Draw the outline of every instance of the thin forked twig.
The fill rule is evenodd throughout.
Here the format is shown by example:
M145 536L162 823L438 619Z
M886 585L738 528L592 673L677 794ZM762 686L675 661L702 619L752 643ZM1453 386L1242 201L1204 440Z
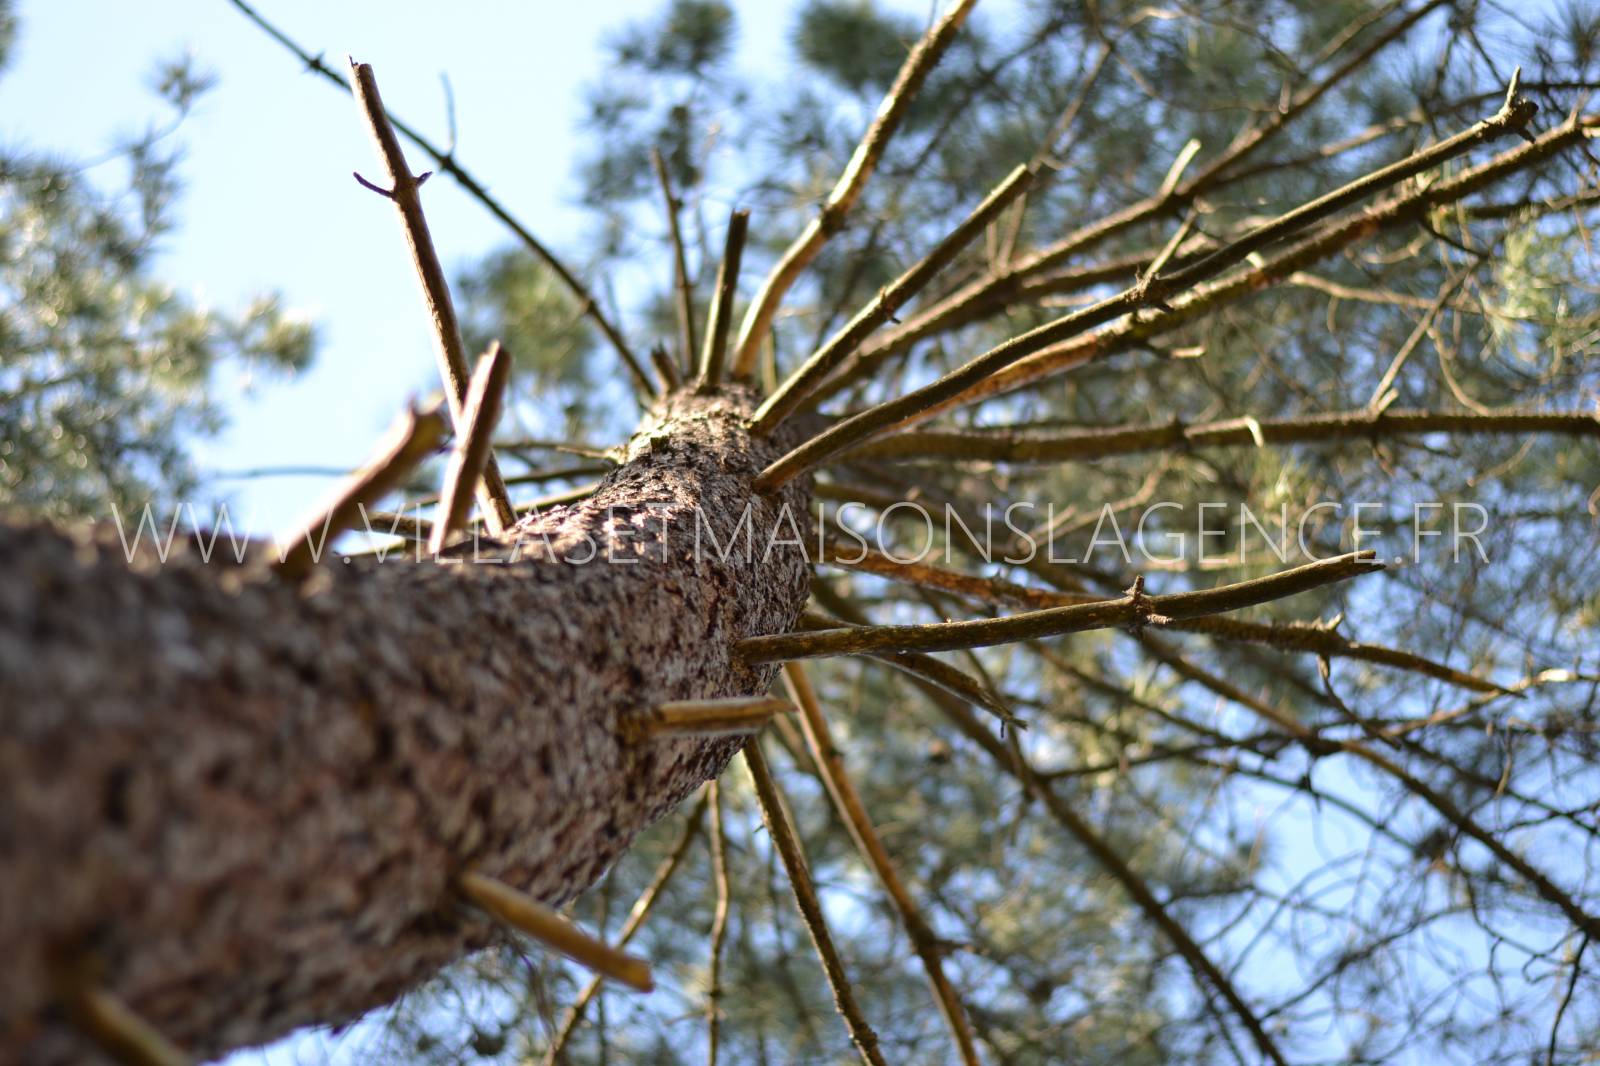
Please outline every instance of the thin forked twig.
M763 821L784 864L801 916L813 943L833 994L836 1005L862 1060L872 1066L885 1066L876 1035L862 1014L827 925L799 840L786 815L778 786L761 751L758 740L754 739L743 749L744 760L753 782Z
M466 522L476 487L488 460L492 455L491 439L500 411L510 369L510 357L498 342L494 342L479 362L470 382L462 416L464 427L450 458L441 490L441 507L430 536L428 551L436 556L442 550L448 538Z
M723 374L729 337L730 322L750 216L748 210L735 210L730 214L722 258L718 270L699 366L698 387L705 390L714 389L720 384Z
M410 170L382 102L371 66L351 60L353 91L384 169L389 188L377 190L396 206L430 317L436 358L457 434L465 435L464 408L469 381L462 338L446 277L431 239L419 196L420 180ZM514 523L514 516L498 466L491 454L486 463L478 493L490 531L498 535Z
M944 972L939 941L924 918L894 866L861 799L845 771L842 757L834 744L818 699L803 666L798 663L785 664L785 681L792 699L800 707L802 731L832 802L863 858L873 869L893 903L915 951L923 965L936 1001L964 1064L975 1066L979 1062L969 1021L959 996Z
M406 478L448 436L448 427L441 412L408 410L398 421L375 457L353 474L336 492L300 529L275 567L276 574L295 582L306 576L332 538L354 526L371 504L400 486Z
M703 823L710 793L708 787L690 813L679 837L671 850L658 866L650 882L636 901L614 943L619 949L627 945L643 926L667 885L680 867ZM581 1023L589 1005L602 988L602 978L596 977L591 979L565 1014L544 1058L545 1066L552 1066L562 1059L565 1047Z
M692 284L688 274L686 253L680 226L680 202L674 194L670 175L660 150L652 148L651 161L662 193L673 257L677 320L679 332L679 357L681 366L686 373L693 372L697 350L694 326L694 305Z
M753 432L766 434L800 405L828 373L857 349L866 338L926 286L977 237L1030 185L1037 170L1019 165L960 223L922 259L886 287L793 373L759 408L754 417Z
M945 400L956 397L1027 356L1147 306L1165 307L1165 300L1218 275L1254 253L1381 190L1456 157L1483 142L1525 129L1536 107L1517 93L1514 82L1499 112L1452 137L1314 199L1250 230L1244 236L1166 275L1148 276L1121 292L1002 343L929 384L843 420L771 464L756 480L759 491L770 492L850 446L917 416Z
M531 937L547 947L600 974L642 992L651 992L654 987L650 966L645 960L624 954L585 932L554 910L502 882L475 872L467 871L457 876L455 886L461 897L493 917Z
M412 126L395 115L386 112L392 127L432 158L439 173L450 175L464 191L500 222L539 260L548 266L579 303L583 314L591 319L610 343L638 382L643 378L643 372L617 327L606 315L598 301L565 263L540 241L495 198L456 160L454 136L447 148L441 149ZM244 0L229 0L246 18L299 59L306 69L345 91L351 91L350 83L324 62L321 55L313 55L265 18Z
M1210 589L1155 596L1145 595L1138 580L1125 597L1051 608L998 618L915 625L870 626L750 637L737 642L734 650L748 662L757 663L883 651L943 651L967 649L1098 629L1162 624L1167 621L1231 611L1287 597L1385 568L1370 549L1310 563L1282 572Z
M927 76L940 59L977 0L955 0L912 49L854 153L818 213L778 259L751 304L741 325L733 371L735 377L749 377L756 364L757 355L788 290L836 232L840 231Z

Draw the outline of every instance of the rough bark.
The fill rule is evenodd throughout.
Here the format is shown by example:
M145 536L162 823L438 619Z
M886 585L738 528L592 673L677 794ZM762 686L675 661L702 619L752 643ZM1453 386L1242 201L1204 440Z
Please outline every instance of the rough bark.
M766 500L751 493L753 476L795 441L753 441L742 429L750 398L734 390L715 397L675 396L649 417L621 465L589 500L519 523L520 547L456 561L330 561L300 590L272 577L261 564L203 563L192 549L128 566L115 532L73 535L39 526L0 525L0 955L0 1063L87 1062L94 1054L55 1008L51 975L83 965L169 1038L201 1057L268 1040L304 1024L341 1022L386 1001L499 934L451 899L451 874L470 866L557 905L583 891L651 824L726 764L740 740L663 739L630 746L615 734L618 715L660 701L765 694L775 668L742 666L729 651L738 638L790 629L807 597L808 565L780 508L804 525L805 487ZM749 549L717 550L730 543L748 506Z

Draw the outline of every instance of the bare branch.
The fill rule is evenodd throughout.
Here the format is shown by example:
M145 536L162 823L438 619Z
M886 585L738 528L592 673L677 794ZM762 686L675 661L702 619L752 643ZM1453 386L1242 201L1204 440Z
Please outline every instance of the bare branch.
M1019 165L959 224L922 259L889 285L791 375L757 410L753 429L758 433L768 433L798 406L834 367L855 351L861 342L925 287L978 236L1030 185L1037 170Z
M434 248L418 194L419 181L410 171L382 103L371 66L351 61L353 90L389 182L388 196L398 212L431 321L435 353L457 435L465 435L464 410L468 385L468 374L460 330L444 271ZM515 522L498 466L491 455L487 460L478 494L490 530L498 535Z
M829 930L797 836L785 813L778 784L772 775L756 738L743 748L744 760L752 780L764 823L784 864L799 911L819 957L839 1011L862 1060L872 1066L884 1066L876 1035L861 1012Z
M780 257L760 288L741 325L733 373L735 377L747 377L754 370L758 351L788 290L834 234L843 228L845 219L857 201L930 70L936 65L977 0L955 0L910 52L874 118L818 214Z
M1144 913L1166 936L1195 975L1200 984L1217 990L1247 1029L1263 1054L1279 1066L1285 1066L1285 1060L1251 1007L1224 974L1164 906L1143 879L1125 863L1115 849L1065 803L1048 782L1042 780L1025 759L1013 740L1011 748L995 737L968 711L965 705L937 686L918 682L931 701L960 732L989 755L999 770L1019 780L1026 792L1041 802L1048 811L1124 888ZM853 611L852 624L865 621Z
M731 212L726 232L723 254L718 270L700 361L698 384L701 389L715 389L722 380L729 336L730 323L750 214L744 209Z
M770 491L857 442L906 421L925 416L939 405L962 395L1023 358L1147 306L1166 308L1165 300L1225 271L1263 248L1375 193L1460 155L1479 144L1523 129L1534 114L1534 104L1520 97L1510 96L1500 111L1459 134L1354 181L1256 227L1238 239L1164 276L1147 277L1120 293L1015 337L921 388L843 420L770 465L757 480L758 489Z
M720 781L714 779L708 785L711 819L711 849L716 900L709 940L706 1013L707 1017L707 1066L717 1066L720 1031L720 1000L723 994L721 979L722 951L728 924L731 896L726 843L724 832Z
M598 301L565 263L540 241L495 198L456 159L453 133L448 147L442 150L412 126L396 116L385 112L394 129L433 159L439 172L450 175L470 198L475 200L500 222L539 260L547 265L579 303L583 313L592 320L638 380L643 373L618 329L605 314ZM306 69L345 91L351 91L350 82L324 63L320 55L313 55L264 18L246 0L229 0L246 18L299 59Z
M662 193L673 257L677 320L679 331L679 361L685 372L692 372L697 351L694 327L694 305L692 285L688 274L685 247L681 234L679 213L681 204L674 194L669 173L659 149L651 150L651 161Z
M123 1066L187 1066L192 1060L110 992L92 985L69 981L63 991L64 1006L75 1024L109 1056Z
M801 728L832 802L864 860L872 867L895 907L915 951L922 962L937 1003L964 1064L975 1066L979 1062L966 1012L959 997L943 970L940 944L901 879L843 765L843 758L835 747L817 697L803 666L795 662L785 665L785 679L790 695L801 711Z
M275 569L278 574L290 580L299 580L307 575L324 548L338 534L352 528L366 508L401 485L404 480L448 435L446 423L440 411L420 412L408 409L395 424L378 453L336 490L335 494L303 524Z
M676 843L659 865L650 882L635 902L614 944L618 949L626 946L643 926L667 885L680 867L703 823L710 793L710 785L692 810ZM563 1059L564 1049L581 1023L589 1005L601 989L602 978L596 977L591 979L566 1013L545 1055L545 1066L552 1066Z
M621 716L618 730L629 742L638 742L658 737L716 737L748 734L759 730L779 714L792 713L795 708L788 701L775 697L736 697L732 698L665 702L654 707Z
M1044 609L1005 617L919 625L891 625L750 637L736 643L735 650L749 662L756 663L880 651L943 651L973 648L1097 629L1147 625L1240 609L1283 598L1384 568L1372 551L1359 551L1274 574L1212 589L1149 597L1138 584L1123 598Z
M1062 433L1035 433L1007 430L967 432L932 430L914 431L882 437L845 454L843 461L862 459L951 459L1019 463L1046 463L1094 460L1111 456L1184 448L1235 446L1252 447L1313 442L1378 440L1399 436L1444 433L1462 435L1491 434L1553 434L1600 437L1600 415L1581 412L1545 412L1511 411L1485 415L1471 412L1408 410L1375 411L1368 409L1286 418L1235 418L1186 426L1182 421L1066 431Z
M1600 115L1573 116L1549 132L1450 178L1401 195L1325 227L1260 264L1171 300L1170 308L1127 319L1099 332L1049 345L964 390L923 409L904 422L920 421L946 410L1016 390L1071 367L1121 352L1180 326L1202 318L1221 307L1254 294L1364 239L1414 223L1435 207L1456 202L1494 182L1544 161L1558 152L1595 135L1600 126Z
M496 341L480 360L470 382L462 416L464 427L450 458L441 490L441 509L435 521L428 547L430 554L438 555L451 534L463 526L470 511L474 491L492 453L491 440L500 413L502 400L509 375L511 359ZM507 497L504 501L508 511L511 505ZM500 492L506 492L503 481Z
M556 911L502 882L468 870L457 877L456 888L463 898L498 920L524 933L547 947L600 974L642 992L650 992L655 988L649 965L645 960L624 954L586 933Z

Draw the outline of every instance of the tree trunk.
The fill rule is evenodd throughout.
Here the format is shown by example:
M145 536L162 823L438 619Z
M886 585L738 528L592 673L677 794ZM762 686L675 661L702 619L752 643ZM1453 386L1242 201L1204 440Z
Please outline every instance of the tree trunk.
M269 1040L305 1024L342 1022L387 1001L498 934L452 899L451 875L470 866L557 906L590 886L642 831L724 767L739 741L662 740L626 745L614 731L620 715L663 700L765 694L774 674L732 658L734 639L791 629L807 596L805 486L766 500L751 493L751 479L792 440L753 441L742 428L750 398L730 389L713 399L681 395L654 411L629 446L627 460L588 501L522 521L518 547L448 563L329 559L299 591L254 564L203 563L191 543L159 566L143 558L130 567L116 535L72 535L36 526L0 526L0 1063L91 1062L95 1053L61 1016L54 992L63 973L92 969L100 983L184 1049L202 1057Z

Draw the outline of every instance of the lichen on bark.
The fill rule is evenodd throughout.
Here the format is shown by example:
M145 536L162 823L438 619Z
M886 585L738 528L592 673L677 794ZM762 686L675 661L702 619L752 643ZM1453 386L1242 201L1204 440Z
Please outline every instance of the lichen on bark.
M743 428L753 398L734 387L709 397L680 392L651 411L618 467L588 500L519 522L515 547L486 543L451 560L327 560L302 588L274 579L263 563L203 562L190 542L160 564L143 557L128 565L116 533L0 522L0 954L0 1063L91 1062L91 1051L56 1010L51 976L63 966L94 966L102 983L183 1048L202 1056L270 1040L300 1025L342 1022L381 1004L499 934L451 899L451 875L470 866L558 906L590 886L642 831L725 766L738 740L665 739L629 746L614 731L619 714L665 700L765 694L775 670L742 665L730 652L735 639L792 628L807 595L809 565L793 534L805 531L806 485L766 498L751 492L752 478L795 441L752 439Z

